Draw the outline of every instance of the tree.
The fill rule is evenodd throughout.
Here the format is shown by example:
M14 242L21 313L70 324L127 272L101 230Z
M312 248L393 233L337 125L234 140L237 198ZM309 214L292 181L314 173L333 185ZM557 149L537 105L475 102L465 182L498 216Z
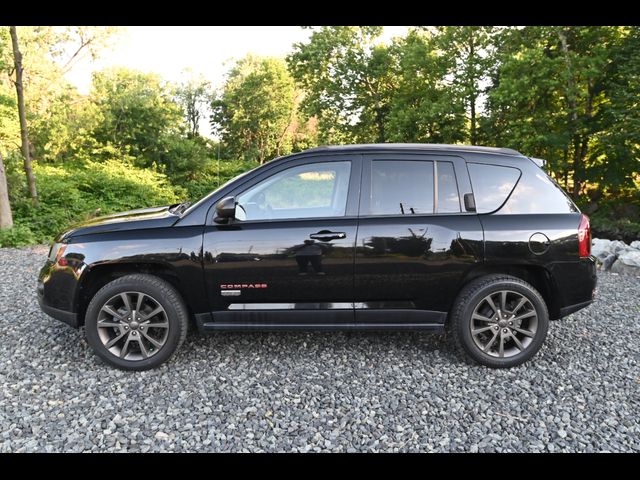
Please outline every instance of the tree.
M189 138L182 109L176 100L176 92L174 86L162 81L157 75L139 72L122 68L113 68L94 74L88 118L92 119L89 128L88 140L102 145L115 147L125 156L134 157L137 167L158 167L174 179L183 179L195 176L212 156L208 141L200 137Z
M4 149L13 144L19 147L19 128L18 123L15 118L15 109L16 105L15 98L7 84L0 79L0 148ZM9 197L8 186L3 155L3 151L0 151L0 229L9 228L13 225L13 217ZM9 45L8 33L4 28L0 32L0 71L5 71L8 60L5 52L9 50Z
M306 95L301 107L307 115L318 117L320 141L331 142L385 142L387 137L385 129L390 109L391 97L395 89L395 78L392 67L393 59L387 46L375 44L383 29L378 26L355 27L347 26L330 26L314 30L307 43L295 43L293 53L286 58L295 81L304 89Z
M176 99L183 109L184 115L189 128L189 136L194 137L200 135L200 120L205 116L212 99L211 84L201 76L197 77L192 76L177 87L176 95Z
M468 123L468 128L464 140L475 146L478 142L478 114L479 102L483 93L487 78L487 74L493 60L492 55L493 37L496 31L496 27L478 26L449 26L430 29L434 34L435 47L439 49L441 58L451 60L448 69L443 78L449 85L452 96L464 102Z
M182 112L179 105L174 101L174 91L155 74L149 74L122 68L113 68L94 73L92 83L91 100L95 117L92 133L93 138L101 144L111 144L137 159L138 165L147 167L156 164L160 165L165 163L165 140L168 135L180 133L180 127L183 123Z
M10 26L10 33L12 41L15 72L15 85L17 96L17 102L21 134L21 145L25 171L30 194L33 204L37 207L38 201L35 176L33 172L27 125L22 74L23 76L22 56L19 47L18 38L15 26Z
M4 160L1 151L0 154L0 230L13 227L13 218L9 198L6 174L5 173Z
M531 155L548 159L551 170L577 198L583 193L585 184L596 171L595 166L615 157L623 161L615 166L622 171L623 165L636 163L629 154L633 151L624 147L610 152L604 141L617 131L631 132L625 121L635 115L633 87L638 66L630 37L635 28L614 27L544 26L509 30L502 33L499 40L498 63L488 93L488 109L490 113L486 123L487 130L500 144L520 149ZM634 134L627 135L626 142L633 144Z
M464 99L458 96L443 80L455 63L455 59L439 53L434 38L429 32L413 30L406 37L396 40L389 51L395 59L393 73L397 80L397 87L393 94L390 104L390 109L386 124L387 140L401 142L460 143L466 138L465 111Z
M274 58L261 58L249 55L236 63L229 73L225 84L212 103L212 114L211 121L214 133L218 134L230 155L248 160L256 160L261 164L268 158L289 153L292 147L291 125L295 119L295 89L293 80L288 72L284 61Z

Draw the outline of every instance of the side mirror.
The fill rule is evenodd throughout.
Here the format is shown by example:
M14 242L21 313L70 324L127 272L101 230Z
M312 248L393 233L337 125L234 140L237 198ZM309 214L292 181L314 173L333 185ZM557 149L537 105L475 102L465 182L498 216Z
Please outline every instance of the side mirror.
M464 195L464 204L466 211L473 212L477 211L476 210L476 206L474 197L472 193L468 193Z
M216 216L214 220L217 223L228 223L228 220L235 217L236 205L235 197L226 197L218 202L216 205Z

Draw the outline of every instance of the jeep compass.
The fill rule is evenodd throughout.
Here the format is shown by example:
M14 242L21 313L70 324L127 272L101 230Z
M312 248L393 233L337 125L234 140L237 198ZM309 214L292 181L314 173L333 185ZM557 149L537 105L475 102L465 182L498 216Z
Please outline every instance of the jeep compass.
M88 343L104 361L121 369L138 370L153 368L167 360L182 343L190 326L207 333L225 330L415 330L448 333L466 357L489 367L511 367L527 361L542 347L551 320L560 319L592 303L597 279L588 218L541 168L542 162L509 149L452 145L408 144L378 144L321 147L278 158L236 177L197 202L137 210L93 219L59 235L39 276L37 295L43 312L76 328L83 326Z

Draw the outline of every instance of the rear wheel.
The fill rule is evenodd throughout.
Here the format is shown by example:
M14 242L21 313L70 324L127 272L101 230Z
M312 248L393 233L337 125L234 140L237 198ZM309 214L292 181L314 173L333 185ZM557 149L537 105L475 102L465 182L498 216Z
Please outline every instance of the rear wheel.
M545 302L537 290L528 283L518 278L505 275L489 275L475 280L465 287L458 297L448 326L460 350L469 358L488 367L501 368L519 365L527 361L541 348L548 330L548 312Z
M85 335L96 354L108 363L119 368L127 370L144 370L156 367L168 359L182 343L186 335L188 320L187 310L178 292L167 282L153 275L135 274L121 277L109 283L97 292L88 306L85 323Z

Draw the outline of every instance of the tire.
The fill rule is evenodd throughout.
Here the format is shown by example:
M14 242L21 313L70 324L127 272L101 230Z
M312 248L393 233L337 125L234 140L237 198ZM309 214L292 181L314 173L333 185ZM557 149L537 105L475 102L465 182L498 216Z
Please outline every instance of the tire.
M180 295L171 284L155 276L146 274L133 274L117 278L100 289L94 296L88 306L85 318L85 335L87 341L97 355L108 364L124 370L146 370L154 368L168 360L184 341L188 327L188 311Z
M456 299L447 327L457 347L467 359L492 368L507 368L523 364L539 351L546 337L549 321L548 310L544 300L538 291L526 281L507 275L487 275L474 280L464 287ZM525 302L518 308L521 301ZM503 299L503 292L507 292Z

